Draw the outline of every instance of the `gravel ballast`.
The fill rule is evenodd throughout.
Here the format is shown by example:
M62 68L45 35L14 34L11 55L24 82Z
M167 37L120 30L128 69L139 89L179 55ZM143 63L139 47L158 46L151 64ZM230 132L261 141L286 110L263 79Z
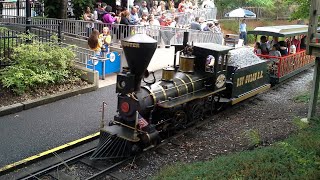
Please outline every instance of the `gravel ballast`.
M294 102L293 98L303 92L305 92L310 85L314 72L310 70L297 76L293 79L276 88L235 105L216 115L204 126L191 131L173 141L175 142L169 143L159 150L146 152L141 158L132 163L134 164L129 168L128 164L119 170L128 179L147 179L153 177L165 166L179 162L186 163L211 160L220 155L237 152L245 150L249 150L253 148L250 141L246 135L248 131L253 130L259 133L262 146L272 145L276 141L284 139L296 131L296 127L293 122L294 118L307 116L308 107L308 103L298 103Z

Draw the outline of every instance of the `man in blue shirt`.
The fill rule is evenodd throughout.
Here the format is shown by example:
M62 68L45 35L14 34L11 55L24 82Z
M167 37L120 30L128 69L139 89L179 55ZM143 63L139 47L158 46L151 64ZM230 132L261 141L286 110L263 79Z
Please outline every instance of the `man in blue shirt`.
M199 17L195 17L195 21L191 23L190 28L190 29L195 30L202 30L201 27L199 19Z
M133 6L131 9L131 14L130 12L129 20L131 24L135 25L139 24L139 20L140 22L138 15L137 11L138 13L137 7L139 6Z
M247 43L247 36L246 25L246 21L247 20L243 19L241 24L239 26L240 37L239 38L244 40L244 45L248 44Z

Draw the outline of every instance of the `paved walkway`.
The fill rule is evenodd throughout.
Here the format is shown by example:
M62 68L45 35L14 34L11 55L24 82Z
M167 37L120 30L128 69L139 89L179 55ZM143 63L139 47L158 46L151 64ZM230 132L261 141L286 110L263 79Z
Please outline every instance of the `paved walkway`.
M100 80L100 88L96 91L76 96L45 105L6 116L0 117L0 167L4 166L47 150L75 140L94 133L98 131L100 122L101 115L100 108L103 100L108 103L106 111L106 120L112 119L116 111L117 96L115 90L116 75L114 74L107 77L106 80ZM157 49L148 69L154 71L173 64L173 47L168 49L162 48ZM156 74L159 76L160 72Z

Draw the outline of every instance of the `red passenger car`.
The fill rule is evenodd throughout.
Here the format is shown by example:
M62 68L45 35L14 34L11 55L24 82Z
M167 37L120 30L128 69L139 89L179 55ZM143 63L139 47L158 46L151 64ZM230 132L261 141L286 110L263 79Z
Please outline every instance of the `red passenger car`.
M269 69L271 81L272 84L275 84L287 79L311 67L314 63L315 58L306 54L305 44L306 42L305 38L308 32L308 26L304 25L285 25L281 26L272 26L258 27L251 31L248 31L248 34L252 34L255 35L255 41L266 38L266 42L263 40L262 44L267 47L270 52L273 44L281 43L281 48L283 48L278 50L287 52L287 54L281 52L281 56L273 56L265 52L257 55L261 58L269 61ZM263 49L266 47L262 47Z

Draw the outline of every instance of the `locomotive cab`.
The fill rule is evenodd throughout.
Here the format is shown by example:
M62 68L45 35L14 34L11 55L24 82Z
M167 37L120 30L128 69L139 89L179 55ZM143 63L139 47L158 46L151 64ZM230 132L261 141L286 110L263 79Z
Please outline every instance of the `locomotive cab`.
M205 85L209 90L216 91L222 88L225 88L226 84L227 68L229 58L228 53L228 52L234 48L226 46L210 43L198 43L200 44L195 44L194 49L194 54L197 58L196 62L195 63L195 68L197 72L204 73L208 76L212 77L207 80ZM214 64L211 67L210 64Z

